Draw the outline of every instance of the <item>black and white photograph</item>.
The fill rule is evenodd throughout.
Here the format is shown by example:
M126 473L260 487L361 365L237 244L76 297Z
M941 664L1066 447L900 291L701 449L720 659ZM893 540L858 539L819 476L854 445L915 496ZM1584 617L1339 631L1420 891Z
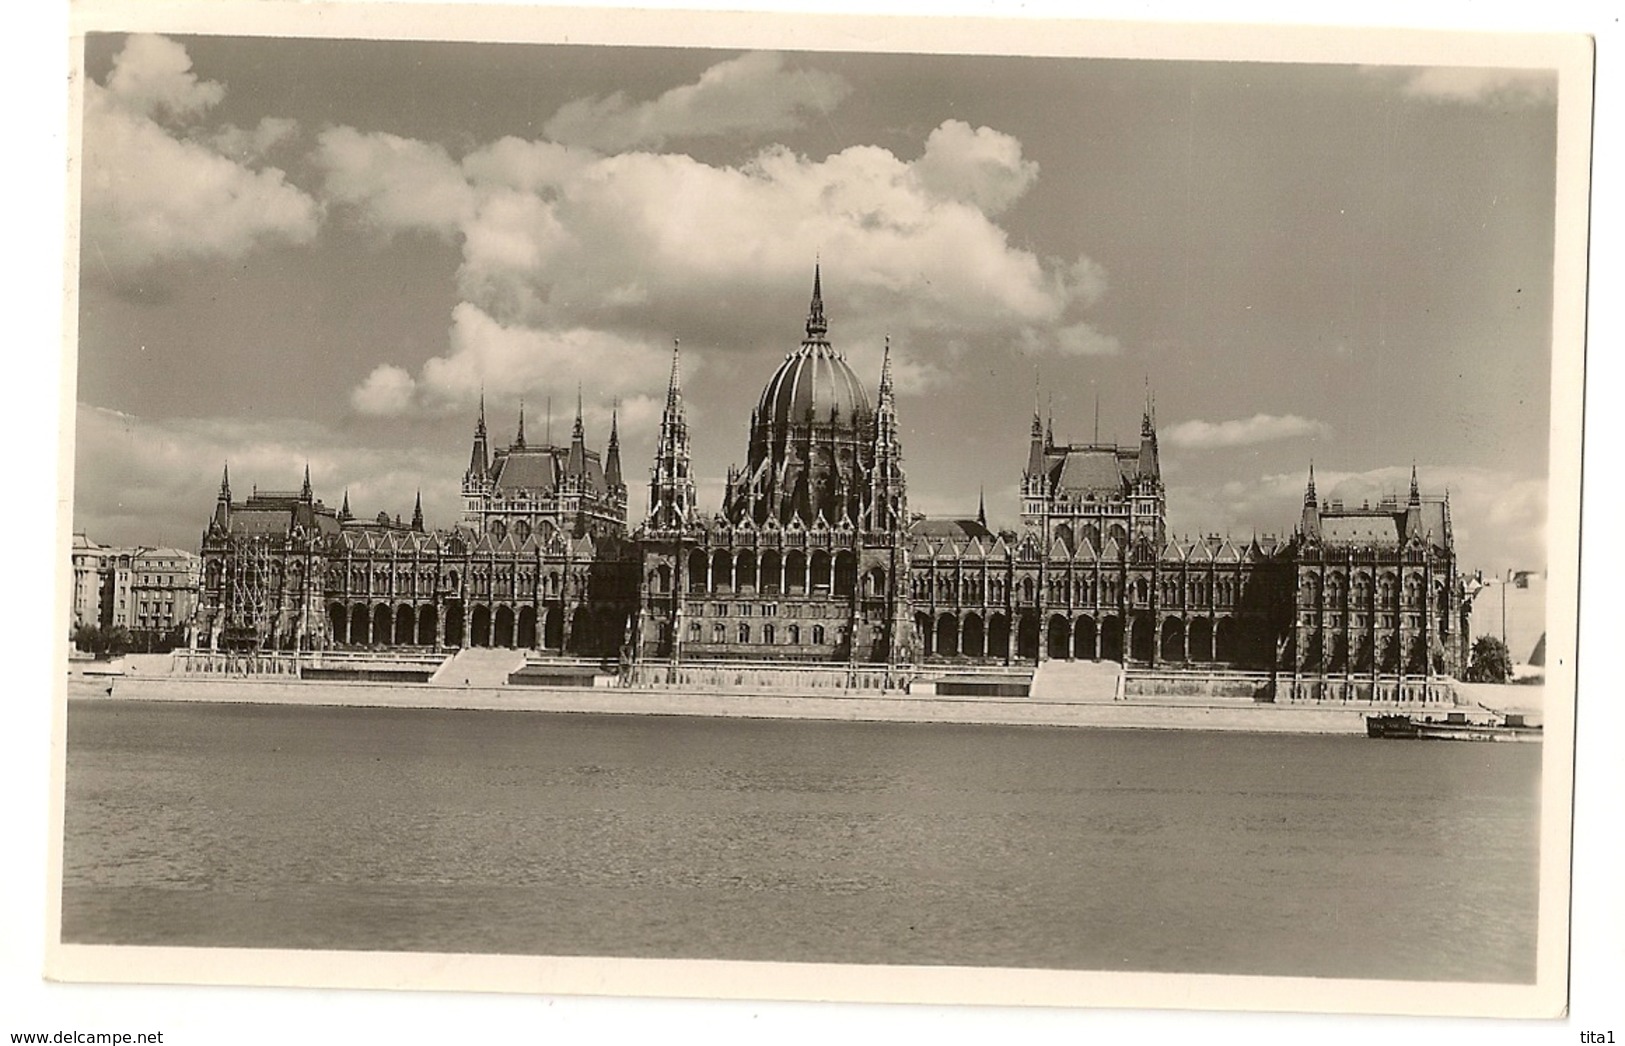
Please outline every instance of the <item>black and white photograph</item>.
M944 19L424 8L411 16L220 4L153 12L90 4L72 26L62 441L47 975L60 981L433 989L652 997L1560 1018L1569 1004L1578 601L1592 49L1584 34L1440 33Z

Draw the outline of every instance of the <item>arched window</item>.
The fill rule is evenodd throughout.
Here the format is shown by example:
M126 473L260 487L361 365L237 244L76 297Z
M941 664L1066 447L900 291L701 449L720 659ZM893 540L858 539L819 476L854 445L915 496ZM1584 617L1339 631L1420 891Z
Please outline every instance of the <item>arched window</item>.
M699 622L692 622L689 627L688 632L688 637L691 642L699 642L702 637L702 628Z
M741 623L738 627L738 642L744 644L750 642L750 625L747 623Z
M799 625L793 624L788 626L788 641L790 645L799 645L801 641Z
M823 645L825 642L825 630L823 625L815 623L812 627L812 643L815 645Z
M767 645L772 645L776 642L775 630L775 626L771 623L765 623L762 628L762 642Z

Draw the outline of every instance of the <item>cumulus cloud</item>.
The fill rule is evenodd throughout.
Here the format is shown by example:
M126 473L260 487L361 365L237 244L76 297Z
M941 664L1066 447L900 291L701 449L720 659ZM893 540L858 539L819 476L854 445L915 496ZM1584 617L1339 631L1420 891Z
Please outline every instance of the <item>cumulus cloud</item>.
M315 160L325 173L324 194L331 200L350 206L386 230L421 229L450 235L469 218L473 205L473 194L459 167L441 146L384 133L363 133L348 127L333 127L320 132Z
M200 81L193 71L190 57L181 44L160 36L142 34L131 36L114 60L105 87L133 112L149 116L164 114L180 118L198 115L220 102L226 93L223 85L210 81Z
M544 396L554 396L561 406L582 386L592 388L595 399L626 399L635 426L639 400L662 388L670 366L671 348L586 328L550 330L501 323L475 305L464 302L454 308L449 352L426 361L418 377L393 364L379 364L351 394L351 405L363 415L396 416L418 411L445 414L474 401L488 387L502 389L505 394L538 402ZM691 375L703 365L691 350L684 359L684 372Z
M1441 66L1413 69L1398 69L1386 67L1365 67L1366 74L1397 85L1408 96L1440 102L1461 104L1548 105L1556 102L1557 76L1552 70L1460 67Z
M666 134L772 129L815 101L833 103L844 89L832 78L790 70L776 55L750 55L714 66L701 80L638 106L617 97L567 105L547 128L557 140L501 139L454 158L441 145L337 126L321 133L316 156L326 201L385 231L427 231L451 237L463 250L449 351L408 376L392 365L375 371L351 398L356 409L377 415L468 404L486 379L531 395L580 371L588 358L593 375L616 374L615 393L663 387L666 347L675 335L713 356L794 345L814 257L822 256L832 337L859 364L876 364L883 335L894 335L903 387L924 388L952 374L964 353L1000 346L1038 354L1096 355L1122 351L1118 341L1084 316L1106 290L1105 271L1088 257L1048 258L1014 246L995 219L1024 195L1039 174L1015 137L950 119L928 134L916 158L860 144L817 159L771 144L739 163L708 163L684 154L634 151L608 155L595 149L663 140Z
M210 136L209 141L213 148L222 155L247 163L263 159L270 151L294 138L299 130L297 122L291 119L265 116L254 128L244 129L228 124L216 131Z
M117 56L105 86L87 82L85 103L82 243L85 275L118 283L160 261L191 258L235 258L266 242L304 243L316 235L320 210L312 198L288 182L282 170L231 159L214 144L188 137L179 122L201 116L225 96L222 85L197 79L184 48L162 37L132 36ZM284 124L273 124L256 130L264 135L290 133Z
M786 68L782 54L750 53L706 69L697 82L672 89L653 100L636 104L620 91L606 97L574 100L560 108L544 125L544 134L552 141L610 151L640 147L660 147L670 140L744 132L751 133L784 131L800 125L808 114L830 111L850 93L850 86L839 76L823 72Z
M375 368L364 381L351 394L352 407L364 414L382 416L392 416L406 413L412 405L416 382L409 372L395 365L383 364Z
M915 164L883 149L858 145L817 161L771 146L739 166L711 165L680 154L631 153L607 157L553 143L503 139L454 163L439 147L341 128L323 133L321 156L329 198L355 208L380 227L458 232L464 254L457 278L463 304L527 345L583 345L590 331L598 341L584 351L638 343L652 349L620 352L630 380L659 383L662 347L672 334L688 335L718 351L742 351L794 337L795 315L785 306L805 291L812 257L823 253L832 326L845 345L876 343L887 330L909 345L919 375L934 370L928 352L953 355L1000 340L1033 352L1095 354L1119 351L1116 341L1078 316L1103 293L1104 273L1090 259L1046 259L1011 246L1005 233L975 201L1002 205L1021 193L1033 176L1009 138L978 131L950 131L948 137L1003 158L975 166L952 200L917 176ZM420 393L477 387L466 339L483 328L463 309L453 329L455 368L437 362L416 377ZM519 359L518 374L544 375Z
M972 128L967 122L949 119L928 136L924 155L912 165L913 176L926 191L949 200L967 202L991 217L1001 213L1023 194L1038 176L1038 164L1023 158L1020 142L1013 137L986 127Z
M1191 420L1174 425L1163 432L1162 439L1171 446L1189 449L1214 449L1249 445L1286 439L1326 437L1331 430L1324 423L1294 415L1277 416L1259 413L1249 418L1212 422L1201 420Z

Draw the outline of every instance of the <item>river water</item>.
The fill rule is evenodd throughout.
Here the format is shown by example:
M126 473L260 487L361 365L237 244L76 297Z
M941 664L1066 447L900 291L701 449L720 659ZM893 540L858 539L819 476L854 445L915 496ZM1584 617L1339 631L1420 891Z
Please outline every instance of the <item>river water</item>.
M76 701L69 702L63 936L69 942L1037 967L1530 983L1535 974L1540 746L1371 741L1363 738L1041 728Z

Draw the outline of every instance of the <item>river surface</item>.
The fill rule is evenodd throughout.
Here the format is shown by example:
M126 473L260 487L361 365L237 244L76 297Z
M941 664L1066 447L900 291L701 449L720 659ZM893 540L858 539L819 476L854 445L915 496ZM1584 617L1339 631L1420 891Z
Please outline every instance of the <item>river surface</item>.
M1535 978L1540 746L1187 732L77 701L69 702L63 936L67 942L955 965L1519 982Z

